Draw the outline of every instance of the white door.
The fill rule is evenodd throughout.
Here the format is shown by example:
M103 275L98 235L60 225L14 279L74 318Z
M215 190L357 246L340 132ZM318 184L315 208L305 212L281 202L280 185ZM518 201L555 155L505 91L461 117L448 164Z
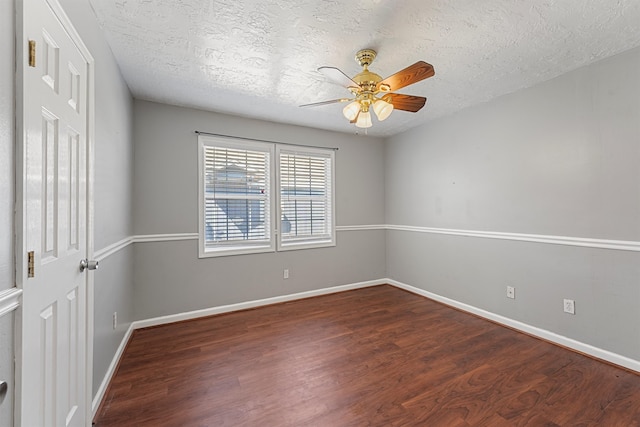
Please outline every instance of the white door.
M23 290L17 363L17 421L22 427L85 426L89 417L89 394L87 377L90 322L88 316L88 271L80 272L79 262L88 256L87 205L88 139L89 62L75 31L55 0L24 0L17 2L18 16L18 106L17 110L18 136L18 206L17 221L19 225L17 246L20 251L18 280ZM29 62L29 41L35 42L35 64ZM33 277L29 277L29 251L33 252Z

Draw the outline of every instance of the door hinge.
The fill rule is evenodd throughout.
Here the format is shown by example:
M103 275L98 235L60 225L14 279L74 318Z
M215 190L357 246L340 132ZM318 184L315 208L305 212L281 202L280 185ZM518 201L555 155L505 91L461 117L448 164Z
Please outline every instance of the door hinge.
M27 274L28 272L28 278L33 278L35 274L34 261L34 251L29 251L27 255L28 255L28 269Z
M29 51L29 59L28 59L30 68L31 67L36 67L36 41L34 40L30 40L28 41Z

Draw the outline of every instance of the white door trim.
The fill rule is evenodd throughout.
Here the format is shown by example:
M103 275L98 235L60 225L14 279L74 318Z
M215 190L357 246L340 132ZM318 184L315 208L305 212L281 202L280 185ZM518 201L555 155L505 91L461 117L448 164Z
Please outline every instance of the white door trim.
M87 64L87 84L88 88L87 105L87 130L86 134L87 150L86 177L87 181L86 218L87 258L93 260L94 250L94 201L93 197L94 179L95 104L95 60L61 6L58 0L45 0L64 28ZM16 90L16 101L15 118L16 122L15 147L16 158L15 163L15 204L15 228L16 232L15 247L16 285L21 294L27 271L27 250L24 238L26 234L26 226L24 219L26 208L25 190L26 186L25 161L26 132L23 114L24 101L22 66L17 66L15 86ZM92 397L93 351L94 281L93 274L87 274L86 311L86 376L87 406L85 411L86 417L85 425L91 425L92 419L91 401ZM28 42L23 35L23 20L30 19L24 15L23 3L29 0L15 0L16 20L16 64L25 64L28 60ZM20 366L22 350L20 307L16 319L15 347L16 363L15 411L16 427L20 427L19 414L21 399Z

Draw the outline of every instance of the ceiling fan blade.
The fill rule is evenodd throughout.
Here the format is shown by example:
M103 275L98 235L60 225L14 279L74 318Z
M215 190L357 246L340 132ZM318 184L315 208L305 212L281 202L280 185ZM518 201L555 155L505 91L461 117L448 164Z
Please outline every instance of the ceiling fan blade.
M334 67L323 66L318 68L318 71L322 73L326 77L333 82L337 84L347 88L352 87L358 88L359 85L338 68Z
M408 95L391 93L384 96L383 99L384 100L391 103L394 107L394 109L406 111L415 113L421 109L425 105L427 98L423 97Z
M435 72L433 66L423 61L419 61L414 64L386 78L378 83L378 88L382 91L395 91L399 89L415 83L430 77L434 76ZM384 87L388 87L388 90L380 89Z
M339 98L341 99L337 99L319 102L300 105L299 107L312 107L331 104L336 103L340 103L344 102L353 101L353 99L347 98Z

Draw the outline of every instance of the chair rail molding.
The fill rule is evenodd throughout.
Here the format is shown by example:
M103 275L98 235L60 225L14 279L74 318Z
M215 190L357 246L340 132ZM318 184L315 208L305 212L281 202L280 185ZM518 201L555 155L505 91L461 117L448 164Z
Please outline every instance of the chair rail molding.
M379 224L369 225L352 225L336 226L336 232L350 232L384 230L458 236L491 239L507 240L537 243L627 251L640 252L640 242L628 240L615 240L577 237L531 234L502 232L439 228L403 225ZM198 240L198 233L166 233L160 234L132 235L95 252L95 259L101 261L106 258L134 243L164 242L194 240Z
M198 240L198 233L174 233L172 234L162 234L140 235L133 236L133 243L158 242L174 241L191 240Z
M613 240L590 238L532 234L486 231L438 228L400 225L385 225L386 230L435 234L451 235L469 237L495 239L519 241L559 245L574 246L604 249L618 250L640 252L640 242L636 241L618 240Z
M101 261L105 259L123 249L133 243L133 237L127 237L102 249L95 252L94 257L97 261Z
M22 289L16 288L12 288L0 292L0 317L1 317L14 311L20 306L21 302Z

